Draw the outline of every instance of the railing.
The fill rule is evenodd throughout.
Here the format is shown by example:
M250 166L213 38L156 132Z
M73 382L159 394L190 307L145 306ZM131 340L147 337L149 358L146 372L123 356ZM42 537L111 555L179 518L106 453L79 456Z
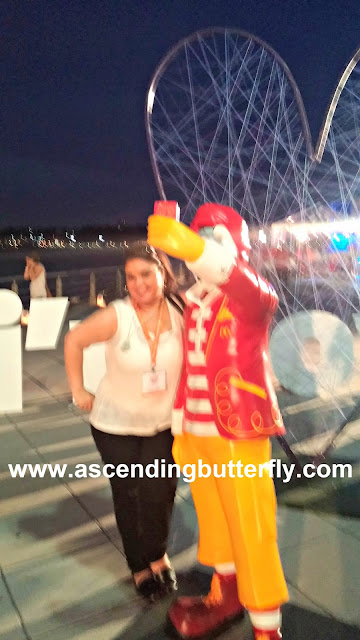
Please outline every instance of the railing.
M91 268L67 271L47 272L46 276L48 286L52 296L66 296L74 303L88 303L95 306L98 293L103 294L106 301L108 302L123 295L125 291L124 267L100 267L95 269ZM0 288L9 288L19 295L24 305L28 306L30 297L29 294L29 281L24 280L23 276L15 275L11 275L0 278Z
M72 303L86 303L96 306L97 294L103 294L106 303L125 295L125 281L124 266L114 266L112 267L101 267L94 269L89 268L67 271L46 272L47 283L52 296L67 296ZM23 275L11 275L0 278L0 288L9 288L19 295L25 308L29 306L29 281L24 280ZM191 283L191 274L185 270L183 263L175 260L173 267L180 289Z

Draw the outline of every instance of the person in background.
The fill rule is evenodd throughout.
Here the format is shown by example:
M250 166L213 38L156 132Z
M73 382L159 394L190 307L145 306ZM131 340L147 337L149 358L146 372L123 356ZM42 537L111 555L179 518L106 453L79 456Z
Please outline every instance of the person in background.
M175 287L175 280L166 256L143 242L130 247L125 258L125 271L128 296L122 300L117 300L103 310L96 312L68 333L65 340L65 364L74 401L79 408L91 412L90 419L93 438L104 463L114 466L140 464L143 468L157 460L163 464L173 464L172 451L171 414L183 359L181 298L173 294ZM117 477L110 478L116 519L128 564L138 593L150 601L177 589L176 577L166 552L167 542L177 482L177 477L149 477L136 473L134 477ZM106 373L100 384L95 397L83 388L83 350L93 343L106 342Z
M30 298L46 298L48 294L48 289L46 283L46 272L44 266L40 261L39 254L35 251L33 251L26 256L26 265L24 273L24 279L30 281Z

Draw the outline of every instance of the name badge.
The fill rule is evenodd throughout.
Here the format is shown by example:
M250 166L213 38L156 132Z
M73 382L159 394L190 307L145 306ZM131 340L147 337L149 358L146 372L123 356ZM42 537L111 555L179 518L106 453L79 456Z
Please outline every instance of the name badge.
M167 387L166 382L166 370L161 370L159 371L150 371L143 373L142 380L142 393L147 394L161 391L165 391Z

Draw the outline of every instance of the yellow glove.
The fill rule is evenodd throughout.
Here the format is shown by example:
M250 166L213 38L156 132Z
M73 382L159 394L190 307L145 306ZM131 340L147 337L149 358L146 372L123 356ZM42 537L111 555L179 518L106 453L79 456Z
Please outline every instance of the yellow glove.
M148 243L153 246L162 250L173 257L181 259L188 262L195 262L202 254L204 250L205 244L204 240L196 233L182 223L168 217L157 215L151 215L148 220Z

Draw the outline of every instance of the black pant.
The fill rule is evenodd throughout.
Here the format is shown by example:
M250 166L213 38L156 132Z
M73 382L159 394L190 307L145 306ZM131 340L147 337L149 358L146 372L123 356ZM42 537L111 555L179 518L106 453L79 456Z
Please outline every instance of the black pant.
M131 464L141 463L144 473L142 478L137 469L135 477L119 477L115 474L110 480L117 524L121 536L128 565L132 572L138 572L148 567L150 563L162 558L166 549L171 517L177 483L175 469L172 477L159 477L149 478L145 473L145 466L159 459L159 471L161 460L165 466L174 463L171 451L173 440L170 429L160 432L153 436L114 435L103 432L91 426L92 434L96 445L104 464L113 464L115 469L119 464L126 464L129 470ZM125 476L124 467L121 471Z

